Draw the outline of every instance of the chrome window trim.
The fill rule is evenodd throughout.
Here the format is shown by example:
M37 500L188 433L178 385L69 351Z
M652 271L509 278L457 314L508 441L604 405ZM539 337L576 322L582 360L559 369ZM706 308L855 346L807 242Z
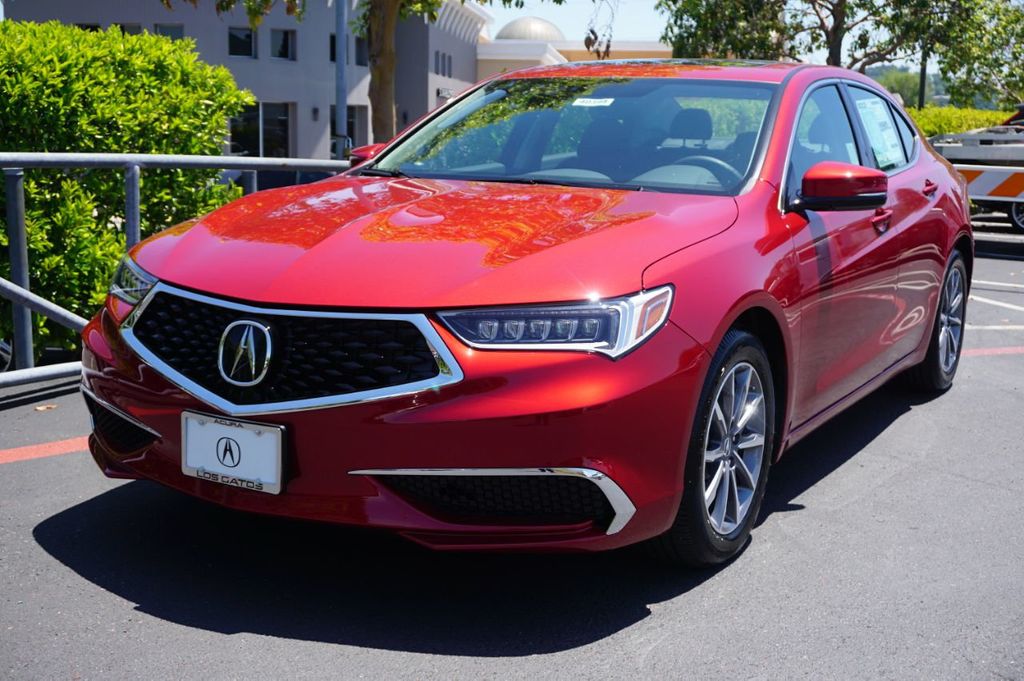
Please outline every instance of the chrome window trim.
M827 78L812 82L801 96L792 119L792 129L790 134L783 166L781 172L779 195L777 208L782 215L788 212L786 208L789 185L789 168L798 130L800 117L807 101L814 92L824 87L833 86L839 87L844 81L839 78ZM847 116L856 141L856 133L853 129L854 123L847 111ZM843 94L839 92L841 100Z
M158 432L109 402L99 397L83 383L79 386L82 393L92 399L100 406L146 431L157 438L162 440L162 435ZM95 430L95 423L92 422L93 430Z
M284 413L366 402L408 395L456 383L465 378L460 366L427 317L420 313L383 313L307 310L239 303L193 292L159 281L120 326L120 332L126 343L144 363L188 394L228 415L237 416ZM363 319L405 321L414 325L422 334L438 366L439 374L432 378L400 385L340 395L270 403L238 405L212 392L183 375L151 352L134 333L134 326L156 294L163 292L245 314L344 319Z
M349 471L350 475L384 476L388 475L425 476L504 476L508 477L548 475L583 478L597 485L608 501L615 514L605 533L612 536L622 530L635 513L635 506L620 486L604 473L590 468L564 467L543 467L541 468L410 468L388 469L365 469Z

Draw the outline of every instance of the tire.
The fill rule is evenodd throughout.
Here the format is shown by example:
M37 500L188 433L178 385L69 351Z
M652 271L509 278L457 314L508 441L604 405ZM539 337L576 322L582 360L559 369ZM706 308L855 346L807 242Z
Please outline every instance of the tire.
M1024 202L1019 203L1013 203L1007 213L1008 216L1012 225L1018 229L1024 230Z
M962 349L968 296L968 280L964 258L959 251L954 250L950 257L944 277L928 350L925 359L904 374L906 385L913 390L925 392L942 392L951 387L958 367ZM952 339L956 347L949 353L949 344Z
M671 529L650 542L655 555L674 563L695 567L718 565L734 557L743 547L758 516L774 448L775 424L775 398L771 367L763 345L755 336L740 330L729 330L714 356L700 398L684 466L684 488L679 510ZM736 417L738 409L729 414L729 395L744 395L742 386L749 377L750 386L745 403L752 414L744 425ZM731 494L734 485L741 494L727 497L722 494ZM711 491L711 503L705 503L705 491ZM724 432L735 433L732 438L722 436ZM762 444L753 446L759 434ZM760 410L752 406L760 401ZM738 503L742 493L746 500Z

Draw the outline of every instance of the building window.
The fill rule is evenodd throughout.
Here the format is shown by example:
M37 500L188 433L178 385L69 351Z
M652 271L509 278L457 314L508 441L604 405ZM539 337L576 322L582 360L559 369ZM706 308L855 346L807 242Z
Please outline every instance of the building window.
M229 55L256 58L257 56L256 36L253 30L247 27L231 27L229 30Z
M359 66L368 66L369 62L369 56L368 41L363 37L356 36L355 41L355 63Z
M448 77L452 77L453 68L452 65L452 55L448 54L446 57L446 74Z
M74 25L80 29L93 32L97 32L101 30L100 24L88 23L77 23Z
M154 24L154 33L175 40L184 39L184 29L182 24Z
M261 107L262 119L261 123L262 137L262 155L270 157L287 157L291 155L291 142L290 105L286 103L263 103Z
M230 122L230 154L235 155L281 157L291 156L291 115L292 105L288 103L260 103L246 108L240 115L232 118Z
M124 34L142 34L142 28L140 24L122 24L118 23L120 24L116 24Z
M292 30L271 29L271 49L270 56L273 58L295 61L296 57L296 32Z
M255 104L244 108L241 114L230 119L230 154L242 156L260 156L260 104Z
M434 74L440 74L440 52L435 49L434 58Z
M329 60L332 62L336 62L336 34L331 34L329 41Z

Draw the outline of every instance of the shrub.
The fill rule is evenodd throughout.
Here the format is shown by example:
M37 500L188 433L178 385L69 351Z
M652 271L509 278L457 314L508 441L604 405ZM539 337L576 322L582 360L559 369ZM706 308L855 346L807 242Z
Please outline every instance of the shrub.
M997 125L1009 118L1010 113L997 111L948 107L926 107L922 109L907 108L907 112L913 119L926 137L942 134L948 134L965 132L973 129Z
M238 89L228 69L199 62L192 41L175 41L151 34L127 35L115 27L103 32L91 32L54 22L42 24L0 21L0 151L221 154L229 117L253 101L250 93ZM31 284L33 291L87 318L101 301L124 244L124 181L122 170L31 169L26 170L25 192ZM143 170L141 176L141 227L144 235L209 211L238 195L237 188L217 183L218 170ZM44 343L77 347L76 334L39 318L36 327L37 350ZM5 205L0 191L0 276L9 277L10 255L6 245ZM11 336L10 306L5 304L0 315L0 338Z

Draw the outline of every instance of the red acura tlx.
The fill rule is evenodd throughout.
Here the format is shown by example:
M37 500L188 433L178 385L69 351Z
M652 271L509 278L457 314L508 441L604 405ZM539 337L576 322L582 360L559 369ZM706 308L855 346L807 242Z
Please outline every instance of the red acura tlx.
M357 149L354 169L319 183L256 193L140 243L120 265L103 308L84 330L83 391L93 418L92 454L110 477L145 478L235 509L391 530L427 546L448 549L608 549L646 540L670 560L699 565L726 561L743 546L758 515L770 466L787 448L897 373L925 391L949 388L958 365L974 249L963 179L932 149L894 99L866 76L838 68L751 62L631 61L565 64L502 74L467 91L390 142Z

